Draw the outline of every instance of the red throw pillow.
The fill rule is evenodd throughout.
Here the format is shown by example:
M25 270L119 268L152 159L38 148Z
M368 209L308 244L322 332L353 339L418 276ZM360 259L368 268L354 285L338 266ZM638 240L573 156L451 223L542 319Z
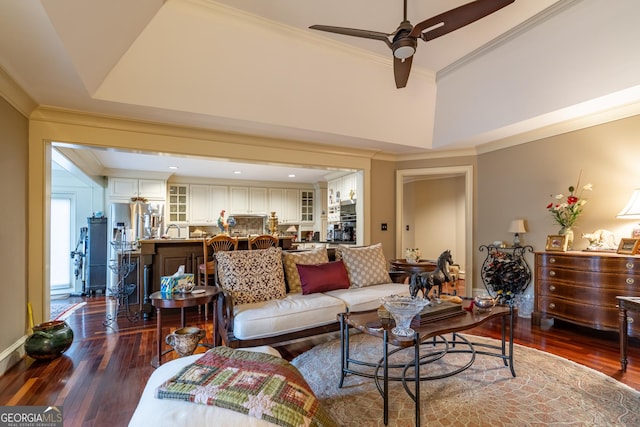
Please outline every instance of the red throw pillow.
M319 264L296 264L300 278L303 295L341 289L346 289L350 287L350 283L346 269L342 260Z

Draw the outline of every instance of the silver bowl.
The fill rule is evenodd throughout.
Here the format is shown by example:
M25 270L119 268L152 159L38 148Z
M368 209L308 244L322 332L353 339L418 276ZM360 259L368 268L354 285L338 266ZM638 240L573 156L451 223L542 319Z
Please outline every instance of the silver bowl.
M495 305L495 301L492 297L488 296L476 296L474 299L474 303L476 307L480 310L488 311L489 310Z

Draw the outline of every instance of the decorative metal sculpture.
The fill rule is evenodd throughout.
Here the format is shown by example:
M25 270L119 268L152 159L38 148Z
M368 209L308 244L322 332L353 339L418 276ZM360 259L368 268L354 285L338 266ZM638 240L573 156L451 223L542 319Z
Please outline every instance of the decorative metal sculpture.
M109 267L114 273L116 277L116 283L108 286L109 295L115 300L116 304L115 314L107 312L105 320L102 325L109 327L116 321L122 311L129 322L138 322L140 313L138 312L130 312L129 299L137 287L136 283L126 284L125 280L136 267L136 263L131 261L131 253L134 249L131 242L128 242L124 233L122 239L117 241L112 241L111 244L114 247L116 255L121 260L115 259L110 261Z
M451 250L446 250L438 257L435 270L430 272L415 273L411 276L410 283L410 295L413 297L417 297L418 291L422 291L423 298L428 299L428 294L435 285L438 289L438 298L442 292L442 284L451 282L452 280L449 270L449 265L454 264L450 251Z
M480 251L487 250L487 255L481 268L481 277L487 290L492 297L497 297L497 302L502 303L513 304L516 297L524 292L531 280L532 276L530 269L524 258L525 252L534 252L531 246L523 246L502 248L491 245L486 246L482 244Z

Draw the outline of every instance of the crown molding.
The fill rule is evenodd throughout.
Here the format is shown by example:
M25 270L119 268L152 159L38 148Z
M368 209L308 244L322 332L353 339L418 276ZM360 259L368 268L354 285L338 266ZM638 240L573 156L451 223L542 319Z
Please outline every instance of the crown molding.
M38 105L10 76L1 66L0 69L0 96L23 115L28 118Z

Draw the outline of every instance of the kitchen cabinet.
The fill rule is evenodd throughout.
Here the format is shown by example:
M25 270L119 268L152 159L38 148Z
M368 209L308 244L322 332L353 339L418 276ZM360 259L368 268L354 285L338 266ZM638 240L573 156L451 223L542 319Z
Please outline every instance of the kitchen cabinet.
M535 298L532 322L539 325L544 317L555 318L600 330L618 331L619 323L616 296L631 296L640 297L640 257L610 253L582 252L541 252L535 254ZM640 322L635 323L629 319L629 335L640 336Z
M353 199L357 198L357 173L353 173L342 177L342 183L341 200Z
M269 212L268 193L267 188L251 187L249 194L249 201L250 213L262 214L266 214Z
M300 223L300 190L296 189L283 189L273 188L269 190L269 203L270 211L276 212L278 218L278 222L282 224L293 223Z
M136 197L141 197L149 200L164 201L166 198L166 181L162 180L109 177L109 194L112 199L128 199Z
M266 214L268 210L268 193L266 188L254 187L229 187L229 215L244 214Z
M229 211L228 207L227 186L222 186L195 184L189 185L189 223L195 225L215 225L222 209Z
M336 205L345 200L357 198L357 183L358 173L352 173L328 182L328 206Z
M188 203L189 199L188 195L189 187L188 185L182 185L170 184L168 192L169 197L168 204L168 215L167 213L168 223L186 223L188 220L188 209L189 205Z
M300 190L301 214L301 222L306 223L313 223L315 218L314 211L314 190Z

